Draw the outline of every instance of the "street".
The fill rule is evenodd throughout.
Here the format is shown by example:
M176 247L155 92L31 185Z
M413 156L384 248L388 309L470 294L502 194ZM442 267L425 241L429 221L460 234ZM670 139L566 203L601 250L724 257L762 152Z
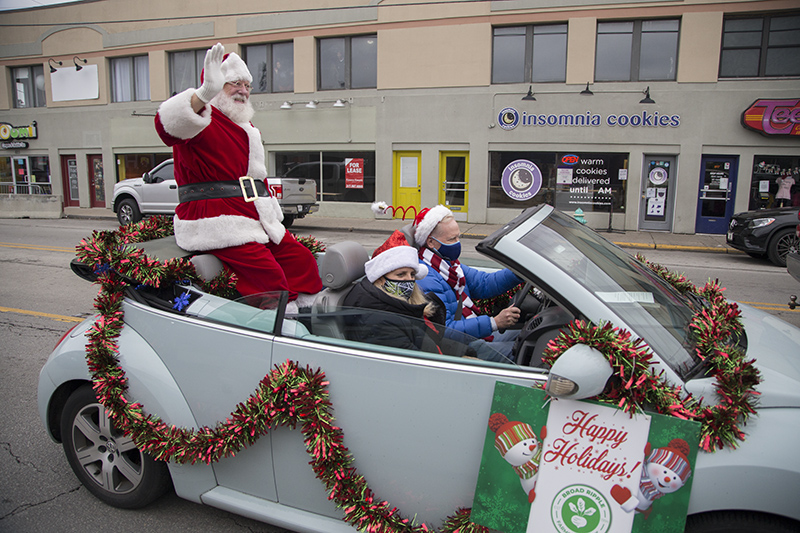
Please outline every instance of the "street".
M143 510L127 511L106 506L87 492L74 476L60 447L48 439L38 415L36 395L38 372L61 335L77 322L93 313L93 301L97 288L74 275L69 268L76 244L94 230L116 230L116 221L71 219L53 220L0 219L0 261L3 283L0 287L0 337L2 341L0 360L0 445L3 453L0 459L0 531L29 532L74 531L79 532L112 528L120 532L157 531L253 531L281 533L285 530L180 499L173 494ZM800 294L800 287L785 270L742 254L726 254L641 250L648 259L685 274L697 285L718 277L729 299L744 302L800 327L800 307L792 312L786 304L791 294ZM371 253L388 235L326 230L314 232L313 236L329 245L342 240L359 240ZM465 238L463 258L467 261L478 256L474 249L477 240Z

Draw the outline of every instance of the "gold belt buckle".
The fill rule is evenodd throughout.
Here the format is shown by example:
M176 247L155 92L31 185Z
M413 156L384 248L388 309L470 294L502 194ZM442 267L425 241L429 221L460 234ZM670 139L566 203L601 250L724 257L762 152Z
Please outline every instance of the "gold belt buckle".
M254 178L247 176L241 176L239 179L240 187L241 185L242 195L246 203L247 202L254 202L258 197L258 193L256 188L256 184ZM248 196L248 194L245 185L246 182L249 182L253 192L253 196Z

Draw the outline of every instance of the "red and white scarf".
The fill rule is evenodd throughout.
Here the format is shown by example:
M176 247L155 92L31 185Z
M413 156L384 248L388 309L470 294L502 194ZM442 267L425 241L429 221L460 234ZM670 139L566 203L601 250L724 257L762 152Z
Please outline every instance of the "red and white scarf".
M419 256L425 263L429 265L441 275L448 284L456 293L457 299L461 301L462 309L462 316L467 319L477 317L477 311L473 302L465 290L466 284L466 279L459 261L455 260L451 261L449 266L440 256L436 254L429 248L426 247L419 250Z

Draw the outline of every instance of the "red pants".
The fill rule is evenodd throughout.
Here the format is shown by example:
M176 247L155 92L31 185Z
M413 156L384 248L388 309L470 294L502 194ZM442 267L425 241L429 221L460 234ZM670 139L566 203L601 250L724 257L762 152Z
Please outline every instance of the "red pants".
M289 291L289 301L295 300L299 293L317 294L323 288L316 261L312 253L287 231L280 244L269 243L263 244L252 242L237 246L208 251L218 258L238 276L237 290L244 296L264 292Z

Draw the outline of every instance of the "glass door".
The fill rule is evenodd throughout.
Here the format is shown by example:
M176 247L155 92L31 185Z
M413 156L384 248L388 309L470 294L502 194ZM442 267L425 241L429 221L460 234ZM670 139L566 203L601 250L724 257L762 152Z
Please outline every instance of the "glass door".
M674 195L674 184L676 173L675 156L645 156L642 180L642 189L639 220L639 229L643 231L672 231L672 226Z
M421 207L421 152L399 151L394 153L394 168L393 172L394 192L392 205L394 209L393 217L413 220Z
M469 166L469 152L440 152L440 186L439 203L448 207L453 213L456 220L467 220Z
M75 156L61 156L63 191L63 203L64 207L79 207L79 189L78 178L77 161Z
M736 188L736 179L738 168L738 156L710 156L706 155L702 157L700 177L695 232L709 234L725 234L733 213Z
M106 207L105 200L105 188L103 170L102 155L88 155L91 207Z

